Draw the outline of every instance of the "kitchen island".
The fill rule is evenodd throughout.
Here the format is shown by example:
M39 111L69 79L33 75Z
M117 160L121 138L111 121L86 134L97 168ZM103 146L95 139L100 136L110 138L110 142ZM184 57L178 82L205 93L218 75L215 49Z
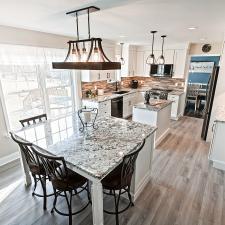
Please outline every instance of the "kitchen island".
M131 191L134 202L150 179L151 169L151 164L154 146L155 133L156 129L155 127L112 117L97 117L96 123L97 129L90 128L84 132L79 131L81 124L76 113L56 119L47 121L24 128L14 133L19 137L31 143L42 151L58 156L64 156L68 167L79 174L85 177L91 182L93 223L95 225L104 225L103 214L103 192L101 180L122 162L123 156L137 149L145 138L145 144L138 156L135 167L135 171L133 177L131 187ZM25 160L22 154L22 160L27 185L31 182L30 174Z
M173 101L156 99L150 99L150 104L140 103L134 105L133 108L133 121L154 126L158 127L157 128L156 135L156 140L155 144L158 145L161 141L167 134L169 130L170 124L170 119L172 102Z

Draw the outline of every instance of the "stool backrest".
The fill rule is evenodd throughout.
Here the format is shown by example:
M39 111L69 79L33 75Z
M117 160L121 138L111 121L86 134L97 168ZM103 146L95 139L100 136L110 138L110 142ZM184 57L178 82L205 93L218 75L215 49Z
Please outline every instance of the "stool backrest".
M35 147L34 152L35 154L39 164L41 164L44 168L46 173L50 178L54 185L54 182L56 180L65 180L63 179L67 178L68 172L64 157L58 157L45 154L36 148Z
M145 143L145 139L138 148L138 149L128 154L123 157L122 167L121 174L121 185L124 186L129 185L131 181L132 176L135 168L135 163L139 153L143 147Z
M30 169L34 167L34 166L38 166L38 163L36 158L33 152L33 147L32 143L24 141L16 135L11 132L10 133L12 140L16 142L19 146L21 151L25 157L27 163Z
M19 121L23 127L32 125L33 124L34 124L45 121L46 119L47 121L47 116L46 114L42 114L40 115L39 115L32 117L21 120L19 120Z

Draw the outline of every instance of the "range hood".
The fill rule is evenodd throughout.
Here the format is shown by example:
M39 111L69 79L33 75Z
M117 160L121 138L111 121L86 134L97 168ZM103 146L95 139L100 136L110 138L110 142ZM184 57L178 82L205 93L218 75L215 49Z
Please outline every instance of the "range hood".
M55 69L60 69L81 70L114 70L121 69L121 62L112 62L105 54L101 44L102 40L101 38L91 38L90 33L90 13L100 10L100 9L94 6L87 7L66 13L72 15L76 17L77 36L77 40L72 40L68 41L68 52L66 57L63 62L53 62L51 66ZM87 13L88 17L88 30L89 38L81 40L79 38L79 29L78 16L82 15Z

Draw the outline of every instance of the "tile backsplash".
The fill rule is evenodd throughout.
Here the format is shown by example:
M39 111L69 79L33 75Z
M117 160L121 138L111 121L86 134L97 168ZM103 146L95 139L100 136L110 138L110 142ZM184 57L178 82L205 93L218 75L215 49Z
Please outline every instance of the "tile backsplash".
M183 90L184 88L184 79L174 78L161 78L145 77L136 76L132 77L123 77L118 87L119 88L130 88L131 79L132 80L138 80L139 85L137 86L140 87L147 87L158 88L158 87L171 89L176 90ZM104 89L104 92L108 92L115 91L115 83L107 83L107 81L97 81L95 82L82 82L82 95L84 96L86 95L86 91L90 90L95 91L95 88L100 89Z

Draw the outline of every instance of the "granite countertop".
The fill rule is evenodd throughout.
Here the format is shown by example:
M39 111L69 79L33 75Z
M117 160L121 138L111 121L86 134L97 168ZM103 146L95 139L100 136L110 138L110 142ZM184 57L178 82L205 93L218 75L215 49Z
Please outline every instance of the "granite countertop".
M172 104L172 101L167 100L155 99L151 99L150 102L150 104L140 103L134 105L133 107L135 108L147 110L152 111L159 111L171 104Z
M142 88L132 89L120 89L123 91L128 91L128 93L120 94L116 94L112 92L106 93L105 94L101 96L97 96L94 98L82 98L82 101L94 102L97 103L102 102L113 99L115 98L124 96L132 93L141 92L149 91L155 88L149 87L140 87ZM168 93L170 95L182 95L184 92L185 91L175 90ZM164 88L162 88L160 89L163 90L168 90Z
M225 106L219 106L216 108L215 117L215 122L225 122Z
M180 96L180 95L184 94L184 91L178 91L174 90L176 91L172 91L167 94L170 95L176 95Z
M53 120L48 120L42 123L30 126L31 127L24 128L16 132L19 137L34 144L34 145L51 154L64 157L69 167L70 168L76 171L81 171L88 176L101 180L119 164L122 160L124 155L138 148L138 147L144 139L154 133L156 129L155 127L113 117L97 117L96 123L98 129L89 128L86 132L80 132L78 127L82 127L76 113L72 114L65 117Z

